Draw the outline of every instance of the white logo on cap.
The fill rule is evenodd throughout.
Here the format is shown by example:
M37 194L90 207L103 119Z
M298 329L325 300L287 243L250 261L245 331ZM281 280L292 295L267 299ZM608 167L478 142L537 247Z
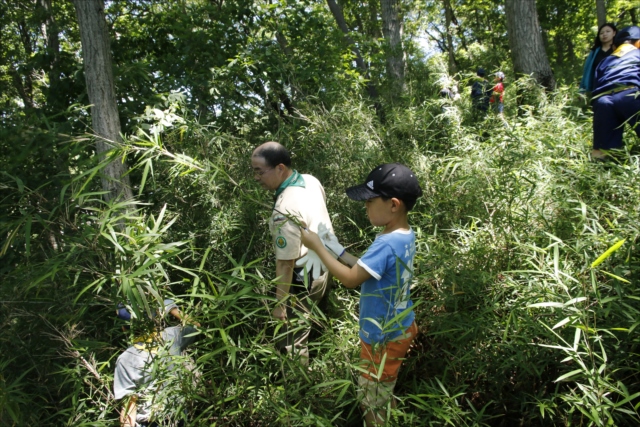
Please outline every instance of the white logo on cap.
M374 190L374 181L372 180L370 181L366 184L368 188L369 187L372 190Z

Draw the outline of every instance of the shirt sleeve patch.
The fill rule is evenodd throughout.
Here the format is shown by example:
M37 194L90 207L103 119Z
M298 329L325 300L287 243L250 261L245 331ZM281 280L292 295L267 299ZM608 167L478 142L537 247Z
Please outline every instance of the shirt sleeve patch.
M277 236L275 242L277 247L281 248L285 248L287 246L287 242L285 237L280 235L281 236Z

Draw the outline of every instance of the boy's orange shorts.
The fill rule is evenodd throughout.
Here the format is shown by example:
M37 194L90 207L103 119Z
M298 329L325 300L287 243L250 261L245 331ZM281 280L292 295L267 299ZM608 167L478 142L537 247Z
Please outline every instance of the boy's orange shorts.
M383 382L391 382L396 380L402 361L405 357L409 349L411 343L418 333L417 325L414 321L404 334L395 339L384 344L374 344L373 347L361 340L361 352L360 357L362 361L362 365L370 374L361 373L363 377L370 381ZM386 354L386 358L384 366L380 367L384 354Z

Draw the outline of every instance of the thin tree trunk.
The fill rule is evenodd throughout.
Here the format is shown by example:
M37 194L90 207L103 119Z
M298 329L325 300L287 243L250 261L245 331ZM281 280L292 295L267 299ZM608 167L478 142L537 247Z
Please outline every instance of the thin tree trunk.
M33 71L29 70L23 74L19 73L11 63L9 67L14 83L14 84L27 108L31 109L35 107L33 91L33 79L32 75ZM18 23L19 31L25 52L27 57L31 57L33 54L33 49L31 37L25 20Z
M596 0L596 10L598 27L599 27L605 23L606 23L606 9L605 0Z
M8 73L12 78L13 84L16 89L26 108L30 110L35 107L31 90L31 77L29 73L25 77L25 81L23 82L22 76L15 68L13 64L9 64L8 69Z
M383 27L383 35L388 44L389 51L387 54L387 73L390 80L392 93L393 97L396 97L404 92L405 86L404 78L405 74L405 56L402 44L403 26L403 18L401 13L399 0L381 0L381 12Z
M61 103L60 82L60 57L59 32L52 9L51 0L37 0L37 7L43 10L44 20L42 27L42 32L46 42L46 46L47 64L45 68L49 78L49 87L47 93L47 104L50 110L57 113L66 106Z
M93 129L97 136L96 141L97 154L102 155L113 148L113 144L121 141L120 133L121 129L115 95L114 81L109 36L104 13L104 5L103 0L73 0L77 15L81 39L83 60L88 97L92 105L91 110ZM126 163L119 160L114 160L104 169L102 177L102 188L108 192L105 196L106 200L127 200L133 197Z
M278 95L285 106L290 115L294 115L294 114L297 109L297 104L295 99L300 99L296 96L302 95L294 83L288 81L287 83L291 90L292 97L290 97L285 93L283 88ZM278 31L276 33L276 38L281 49L285 55L290 61L293 57L294 53L290 46L286 37L282 32Z
M559 35L556 35L555 39L556 57L556 66L560 68L561 67L563 66L564 62L564 53L566 48L565 39Z
M447 45L448 57L448 71L451 76L457 72L454 53L453 39L451 33L451 26L454 16L450 0L444 0L445 16L445 24Z
M369 79L369 72L364 60L354 40L349 34L349 29L341 9L338 5L335 0L327 0L327 3L332 14L338 26L344 35L344 39L349 46L355 57L356 66L365 77ZM371 99L377 100L378 96L377 90L373 84L369 81L367 84L367 91Z
M533 75L538 82L550 90L555 89L555 80L544 46L536 8L535 0L505 0L505 12L507 19L507 27L512 60L516 74Z
M369 1L369 19L371 27L369 34L373 39L378 39L382 38L382 34L380 30L380 27L378 23L378 18L379 14L377 6L379 2L373 1Z
M48 58L49 72L49 80L51 86L57 85L60 79L58 68L59 62L59 34L52 9L51 0L38 0L38 7L43 9L45 18L42 27L43 36L47 41L46 49Z

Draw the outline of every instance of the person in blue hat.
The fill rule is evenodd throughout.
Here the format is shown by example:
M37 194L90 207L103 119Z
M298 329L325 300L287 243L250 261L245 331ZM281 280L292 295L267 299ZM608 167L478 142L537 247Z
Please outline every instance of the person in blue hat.
M134 334L133 344L123 351L117 359L114 377L114 396L116 400L123 400L123 408L120 415L120 427L148 427L157 426L165 417L169 405L179 406L180 398L173 393L168 385L178 379L178 364L185 366L187 359L181 355L188 345L195 341L198 333L194 326L184 326L180 325L167 327L157 333L157 325L163 322L168 313L181 322L183 318L178 307L172 299L165 299L163 308L137 319L124 305L119 304L116 312L118 318L127 321Z
M628 123L640 138L640 126L636 126L639 117L640 107L640 27L630 26L620 30L614 39L614 52L600 63L596 70L592 104L594 112L593 125L593 148L590 156L596 160L603 160L607 155L606 150L623 148L623 139L624 124Z

